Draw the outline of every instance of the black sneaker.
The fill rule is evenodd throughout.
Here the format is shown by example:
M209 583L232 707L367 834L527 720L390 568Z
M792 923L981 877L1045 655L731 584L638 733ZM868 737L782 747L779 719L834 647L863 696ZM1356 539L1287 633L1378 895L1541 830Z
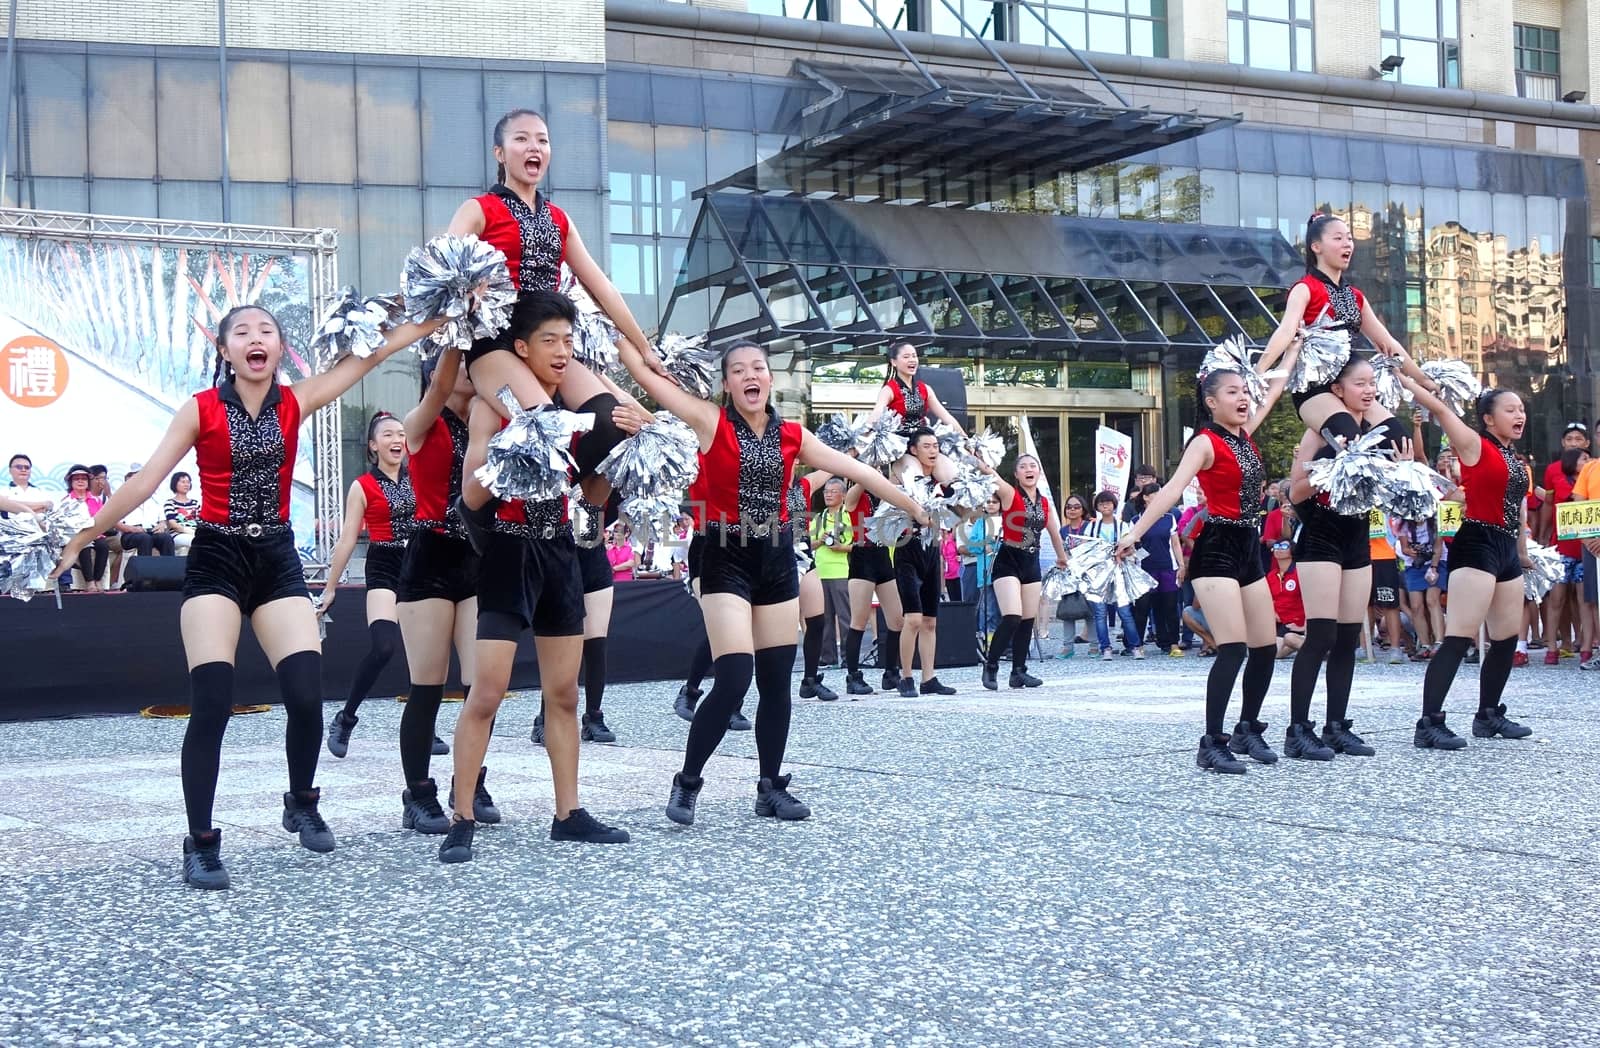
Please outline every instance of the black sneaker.
M696 705L703 693L700 689L690 688L686 683L680 687L674 703L674 711L681 719L692 722Z
M751 731L753 727L752 723L743 715L741 711L736 709L730 716L728 727L730 731Z
M1506 739L1522 739L1534 734L1531 728L1513 721L1506 716L1506 706L1502 704L1485 710L1480 710L1474 718L1472 726L1472 734L1479 738L1492 738L1497 735Z
M998 667L986 663L983 668L982 675L982 684L985 689L993 691L998 691Z
M798 693L800 698L810 699L814 698L824 702L836 701L839 697L836 692L822 683L821 675L815 678L803 677Z
M625 830L608 826L598 821L583 808L572 809L567 819L553 818L550 833L550 840L602 844L615 844L628 843L631 837Z
M413 785L402 793L402 827L425 835L435 835L447 833L451 822L438 802L436 785L432 778Z
M881 681L881 690L889 692L898 691L901 678L898 669L887 669L883 671Z
M545 746L544 719L543 711L537 714L532 726L530 733L530 741L535 744L541 746Z
M439 736L435 735L432 742L431 749L431 755L438 756L448 755L451 752L450 745Z
M697 800L704 783L703 778L686 776L682 772L674 776L668 803L666 807L666 815L671 821L683 825L693 825Z
M764 817L773 817L786 821L796 821L808 818L811 813L809 807L798 800L787 791L792 776L784 775L774 779L761 779L758 784L758 794L755 806L756 815Z
M916 698L918 694L917 686L911 677L902 677L899 682L896 689L900 697L905 698Z
M1292 723L1286 733L1284 745L1284 755L1291 758L1319 761L1330 761L1334 759L1335 751L1323 743L1311 722Z
M1245 774L1246 766L1235 758L1229 750L1229 736L1225 735L1212 736L1208 734L1201 738L1195 762L1199 768L1225 774Z
M1228 750L1235 755L1247 756L1261 764L1275 764L1279 759L1279 755L1264 741L1263 734L1268 725L1266 722L1240 720L1228 742Z
M485 786L487 767L480 767L475 788L473 805L474 821L494 824L501 822L502 816ZM452 811L456 810L454 782L452 777L452 785L447 802Z
M476 825L472 820L455 819L450 825L448 832L439 849L439 862L448 864L463 863L473 860L473 839Z
M347 755L351 733L358 722L359 718L353 715L347 715L342 709L329 722L327 736L327 747L330 753L337 758L343 758Z
M1323 743L1337 753L1355 756L1375 756L1376 750L1351 729L1352 720L1346 719L1329 723L1324 727L1321 738Z
M1466 665L1478 665L1480 661L1480 653L1477 646L1473 644L1469 649L1463 660Z
M1431 748L1445 750L1458 750L1467 747L1467 742L1450 730L1445 721L1445 713L1425 715L1417 721L1414 736L1414 747L1419 748Z
M222 890L230 888L230 879L220 857L221 831L214 829L197 837L192 835L186 836L183 842L183 881L196 889Z
M592 715L586 713L582 715L582 724L580 735L582 741L601 743L616 743L616 735L606 724L603 717L603 711L597 711Z
M924 695L953 695L958 693L956 689L942 683L935 677L921 683L919 692Z
M872 688L866 684L863 676L859 671L848 675L846 681L847 687L845 692L853 698L858 696L875 694Z
M1013 669L1010 674L1008 684L1011 689L1040 687L1043 683L1042 679L1033 676L1024 669Z
M288 792L283 795L284 809L282 820L283 829L288 832L298 834L300 844L309 850L324 853L335 850L335 837L318 812L320 789L314 789L297 794Z

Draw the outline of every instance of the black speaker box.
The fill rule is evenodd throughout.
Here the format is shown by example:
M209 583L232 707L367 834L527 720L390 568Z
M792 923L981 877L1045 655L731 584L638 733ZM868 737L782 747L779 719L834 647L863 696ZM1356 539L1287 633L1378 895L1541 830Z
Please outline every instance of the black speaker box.
M962 374L958 369L924 366L918 369L916 377L928 386L946 408L954 415L964 428L970 429L970 420L967 409L967 395Z
M157 556L140 556L130 556L124 572L124 586L130 592L177 591L182 589L186 559L181 557Z

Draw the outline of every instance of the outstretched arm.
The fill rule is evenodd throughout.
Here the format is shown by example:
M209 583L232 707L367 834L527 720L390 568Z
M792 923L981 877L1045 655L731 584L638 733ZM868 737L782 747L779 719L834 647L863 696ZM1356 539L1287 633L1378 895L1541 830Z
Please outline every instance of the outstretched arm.
M1292 371L1299 352L1300 343L1297 338L1290 345L1282 360L1281 373L1269 381L1265 397L1254 416L1246 422L1243 428L1247 434L1252 434L1267 418L1281 397L1288 380L1288 374ZM1257 370L1263 374L1268 370L1263 363L1258 363Z
M806 464L854 481L880 499L904 509L920 522L925 522L926 515L920 506L905 492L882 475L854 459L825 445L808 430L803 429L799 458Z
M1158 492L1148 498L1145 509L1138 520L1123 536L1117 545L1131 552L1151 526L1181 500L1183 492L1200 471L1210 467L1215 460L1210 440L1191 440L1171 478Z
M1406 372L1401 372L1400 379L1401 384L1412 393L1416 403L1427 409L1445 432L1458 459L1467 467L1476 466L1481 454L1482 445L1481 436L1441 400Z
M304 415L309 415L342 395L391 355L431 334L444 324L444 318L437 318L420 324L404 323L387 329L385 344L367 357L346 356L327 370L313 375L294 384L293 389Z
M719 411L716 405L684 390L673 380L652 370L636 347L630 342L619 346L620 359L631 375L649 397L656 401L660 406L678 416L696 432L702 452L709 449L717 428Z
M927 400L926 409L927 413L951 426L965 438L967 435L964 429L949 410L941 403L933 389L929 387L927 391Z
M1055 551L1058 563L1066 563L1070 558L1060 536L1061 523L1056 510L1053 504L1047 504L1046 525L1049 536Z

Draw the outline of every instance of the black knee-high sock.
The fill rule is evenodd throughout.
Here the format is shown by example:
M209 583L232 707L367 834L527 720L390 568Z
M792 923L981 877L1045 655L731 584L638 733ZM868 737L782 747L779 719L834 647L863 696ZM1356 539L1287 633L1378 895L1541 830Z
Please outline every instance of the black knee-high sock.
M1012 640L1018 630L1021 620L1019 615L1003 615L990 641L987 651L987 666L991 669L997 669L1003 652L1011 650Z
M901 671L900 660L900 652L901 630L886 630L881 632L879 642L879 663L881 668L887 671L891 671L898 677Z
M593 475L598 465L627 435L614 421L613 414L618 402L614 395L608 392L597 394L576 410L581 413L593 413L593 427L574 442L572 450L574 462L578 467L580 479Z
M429 779L429 768L438 712L443 698L444 686L412 683L402 716L399 733L400 753L404 776L407 783L417 783Z
M850 628L847 632L845 644L845 662L847 674L854 675L859 672L860 652L864 636L864 630Z
M400 629L397 622L380 619L369 624L370 650L358 666L351 685L351 689L343 712L347 718L354 718L361 703L367 698L371 688L382 670L399 648L401 641Z
M301 793L313 789L318 760L322 748L323 724L321 690L322 655L318 650L305 650L292 653L279 662L276 673L287 716L285 745L290 791Z
M754 730L761 778L775 779L780 775L789 732L792 706L791 679L796 647L791 645L760 649L754 656L754 673L758 694L758 704Z
M730 653L716 659L713 665L713 682L709 693L697 706L689 731L682 773L686 776L697 778L727 731L730 717L741 705L754 676L755 656L749 653ZM790 654L792 665L793 649L791 645Z
M190 670L191 686L190 715L181 750L181 776L189 830L192 835L210 831L224 734L233 707L234 667L226 662L210 662Z
M1296 655L1291 673L1290 716L1292 723L1303 723L1309 721L1312 696L1323 664L1337 639L1337 621L1330 618L1311 618L1307 620L1304 640Z
M818 676L821 651L824 637L826 618L822 613L805 619L804 652L804 676L813 680Z
M1013 672L1021 672L1025 670L1030 646L1032 641L1035 622L1035 618L1027 618L1019 620L1011 641L1011 656Z
M1247 658L1243 672L1241 720L1255 722L1259 720L1262 707L1274 673L1277 653L1277 643L1249 648Z
M1430 716L1442 713L1447 695L1471 642L1466 637L1446 636L1430 660L1425 675L1423 690L1423 714Z
M698 691L705 676L712 666L712 659L709 639L705 639L696 650L692 658L686 681L687 686L694 691Z
M586 638L583 642L584 696L586 714L592 716L600 712L606 684L606 657L607 637Z
M1379 423L1373 428L1384 431L1383 446L1398 451L1404 441L1411 439L1411 430L1397 417L1392 416Z
M1326 660L1327 708L1327 723L1331 725L1348 719L1349 702L1356 661L1356 651L1362 628L1361 623L1338 623L1334 645Z
M1500 640L1490 640L1483 656L1480 668L1480 684L1479 713L1500 705L1503 691L1512 670L1517 638L1511 637ZM1552 651L1557 642L1551 640Z
M1247 656L1247 646L1243 641L1220 644L1208 675L1206 693L1206 732L1211 735L1222 735L1228 704L1236 681Z

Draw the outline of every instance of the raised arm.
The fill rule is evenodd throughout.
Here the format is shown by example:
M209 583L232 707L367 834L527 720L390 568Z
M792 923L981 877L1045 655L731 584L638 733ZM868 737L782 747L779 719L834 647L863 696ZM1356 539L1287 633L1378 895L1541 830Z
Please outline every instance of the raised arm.
M468 422L469 441L464 457L462 472L462 501L467 509L478 510L488 503L493 495L476 477L476 471L486 463L488 441L500 428L500 415L483 397L475 397L471 404Z
M1481 455L1482 443L1480 435L1443 402L1408 373L1402 371L1399 377L1401 384L1412 393L1416 402L1429 411L1445 433L1457 458L1468 468L1476 465Z
M1313 497L1316 492L1310 481L1307 466L1312 457L1325 443L1319 435L1307 431L1296 446L1292 459L1291 474L1290 501L1297 504Z
M333 549L326 578L317 609L318 615L325 614L335 601L340 578L343 574L354 551L362 526L366 505L365 495L359 482L352 482L348 492L345 512L339 537Z
M719 411L716 405L684 390L671 379L652 370L641 353L630 341L619 346L620 358L632 377L648 395L666 410L678 416L696 432L702 452L709 449L717 428Z
M1297 284L1289 291L1283 318L1268 341L1259 364L1262 369L1271 369L1299 335L1300 321L1310 300L1310 291L1304 284Z
M807 429L803 429L799 458L808 465L854 481L878 498L904 509L920 522L925 522L926 515L919 505L905 492L882 475L854 459L825 445Z
M1243 428L1247 434L1252 434L1269 416L1286 387L1289 372L1293 369L1301 345L1297 339L1291 343L1282 360L1282 366L1277 369L1281 373L1270 380L1264 399L1254 415L1246 422ZM1263 357L1262 362L1258 362L1257 371L1264 374L1269 369L1265 366Z
M367 357L346 356L327 370L310 376L294 384L293 389L306 416L337 399L391 355L431 334L444 324L444 317L419 324L403 323L386 330L386 343Z
M642 360L652 373L663 374L661 365L638 323L631 313L623 297L589 253L576 227L569 224L566 239L566 261L573 274L589 293L597 306L607 314L628 343L638 350Z
M848 487L840 508L847 513L853 513L859 505L861 497L865 492L864 486L859 483L854 483Z
M1137 522L1126 532L1118 543L1119 551L1125 550L1131 552L1152 525L1181 500L1183 492L1198 473L1212 465L1214 461L1214 454L1210 440L1191 440L1171 478L1158 492L1148 498L1144 511Z
M995 467L984 461L981 455L974 454L971 459L977 463L980 471L994 478L997 483L997 496L999 503L1003 508L1010 505L1015 497L1016 489L1001 477Z
M444 351L440 357L429 385L418 405L406 414L403 422L408 453L414 455L420 451L429 431L442 412L452 393L462 362L462 351L453 348Z
M875 423L888 408L893 396L893 391L887 383L880 387L874 406L863 419L864 424Z

